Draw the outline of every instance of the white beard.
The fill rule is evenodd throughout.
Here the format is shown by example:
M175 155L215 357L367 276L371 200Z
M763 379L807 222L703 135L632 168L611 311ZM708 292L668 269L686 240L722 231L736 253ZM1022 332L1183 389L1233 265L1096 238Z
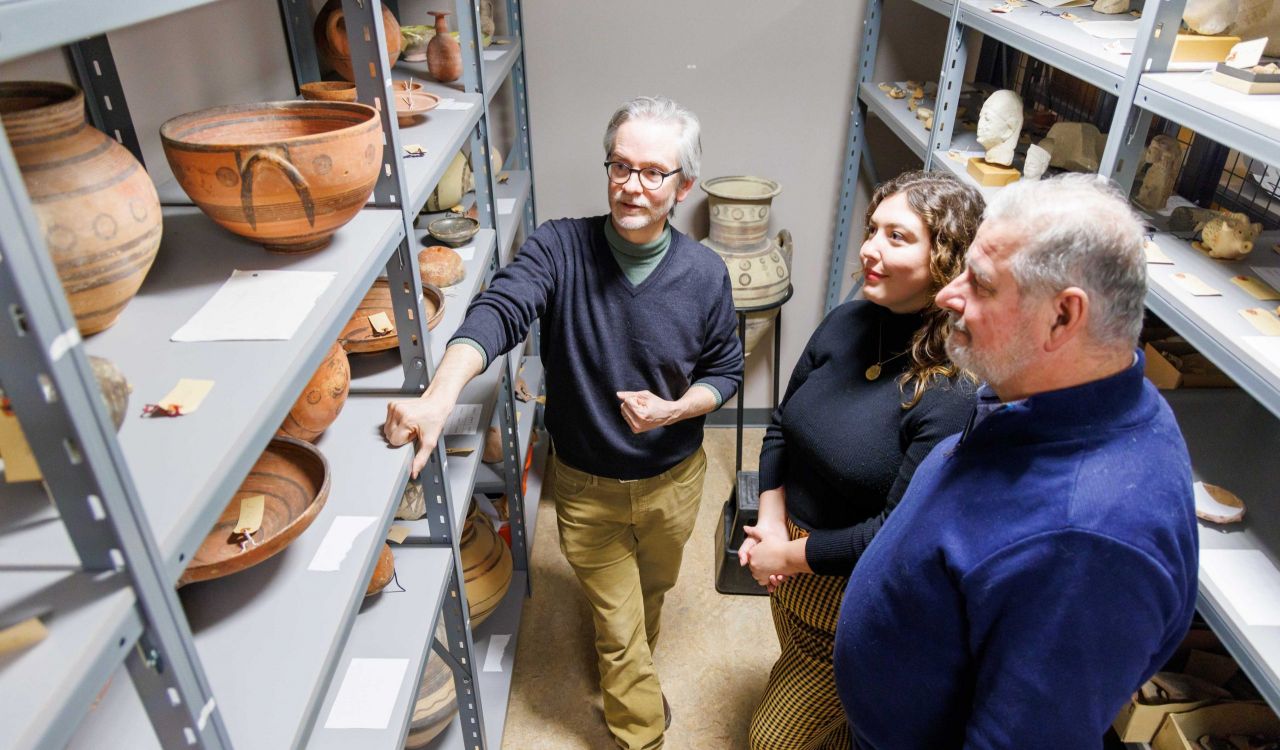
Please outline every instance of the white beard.
M1034 347L1028 343L1025 335L1016 335L1011 338L1006 346L999 351L978 353L969 346L960 342L957 331L967 335L967 331L960 327L961 323L953 318L953 331L948 337L945 344L946 353L955 365L970 372L982 382L993 384L999 384L1007 382L1028 365L1034 356Z

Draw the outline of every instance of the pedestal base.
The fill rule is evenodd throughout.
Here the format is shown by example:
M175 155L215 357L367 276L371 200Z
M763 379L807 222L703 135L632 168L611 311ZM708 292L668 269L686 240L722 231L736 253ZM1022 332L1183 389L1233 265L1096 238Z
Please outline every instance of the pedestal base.
M985 187L1002 187L1020 179L1020 174L1016 168L990 164L979 157L971 157L967 165L967 172L981 185Z

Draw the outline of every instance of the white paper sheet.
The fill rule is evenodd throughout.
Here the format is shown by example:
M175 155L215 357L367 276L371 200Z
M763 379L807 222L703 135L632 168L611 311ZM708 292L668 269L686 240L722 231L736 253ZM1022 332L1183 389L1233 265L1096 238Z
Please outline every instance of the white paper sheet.
M408 664L408 659L364 658L353 658L343 677L339 690L324 725L326 729L385 729L389 724L395 701L401 689Z
M1280 290L1280 268L1250 265L1250 270L1274 289Z
M483 59L487 61L492 61L500 58L507 52L504 50L487 50L483 52Z
M454 249L463 261L466 262L473 260L476 249L475 244L471 244L460 247Z
M1245 336L1241 338L1245 345L1261 357L1275 372L1280 372L1280 338L1267 336Z
M504 653L511 637L509 634L491 636L487 648L483 668L483 672L503 672L502 662Z
M1094 37L1104 39L1136 39L1139 23L1137 19L1130 21L1083 21L1076 24L1081 30Z
M496 200L497 208L499 214L510 214L514 211L516 200L513 198L500 198Z
M222 286L170 339L176 342L243 340L289 340L315 306L316 302L329 286L336 275L332 272L316 272L271 270L247 271L236 270Z
M1248 550L1200 549L1200 575L1213 583L1247 625L1265 627L1280 626L1280 570L1259 550Z
M463 435L476 433L479 429L482 408L481 404L458 404L454 408L449 417L444 428L444 435Z
M357 537L373 526L378 517L373 516L339 516L334 518L319 547L316 551L308 567L309 571L329 572L338 571Z
M474 102L460 102L452 98L445 98L440 100L435 109L440 110L468 110L474 106Z

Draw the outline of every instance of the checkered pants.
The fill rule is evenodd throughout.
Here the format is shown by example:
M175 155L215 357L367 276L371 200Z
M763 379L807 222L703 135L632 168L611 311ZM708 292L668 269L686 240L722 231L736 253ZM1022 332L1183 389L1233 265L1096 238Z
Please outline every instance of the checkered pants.
M851 733L834 684L833 650L840 603L849 578L841 576L799 575L786 580L770 598L775 627L781 646L781 655L771 671L763 699L753 715L750 728L750 746L752 750L850 750L853 746ZM808 535L788 520L788 529L793 540Z

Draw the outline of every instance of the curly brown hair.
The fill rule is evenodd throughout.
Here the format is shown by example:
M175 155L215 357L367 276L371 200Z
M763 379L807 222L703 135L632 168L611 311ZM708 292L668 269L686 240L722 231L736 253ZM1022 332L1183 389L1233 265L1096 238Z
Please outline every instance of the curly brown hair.
M980 224L985 204L979 191L946 172L910 171L877 186L868 205L865 225L869 231L872 215L883 200L900 193L904 193L911 208L921 219L929 233L931 294L935 294L963 272L965 254ZM936 306L931 299L923 311L924 324L915 332L910 346L911 364L898 381L905 395L907 386L912 384L912 396L901 405L907 410L917 404L937 375L951 380L962 373L946 355L945 342L951 330L950 318L947 312Z

